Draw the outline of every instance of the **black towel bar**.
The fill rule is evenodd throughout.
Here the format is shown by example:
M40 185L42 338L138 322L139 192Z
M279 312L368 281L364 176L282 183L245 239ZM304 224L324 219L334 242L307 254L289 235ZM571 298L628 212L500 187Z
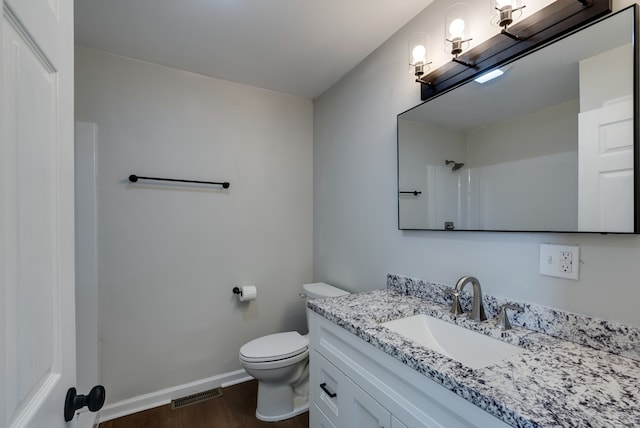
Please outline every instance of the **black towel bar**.
M219 185L226 189L230 187L230 182L220 182L200 181L192 180L172 179L168 178L146 177L134 175L129 175L129 181L136 183L139 179L160 181L179 182L191 183L206 184Z

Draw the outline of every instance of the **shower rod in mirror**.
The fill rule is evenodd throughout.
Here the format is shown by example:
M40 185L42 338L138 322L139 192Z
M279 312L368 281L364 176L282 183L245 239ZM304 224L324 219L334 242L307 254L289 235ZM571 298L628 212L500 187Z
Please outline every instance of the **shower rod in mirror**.
M204 184L219 185L226 189L230 187L230 182L220 182L202 181L192 180L174 179L168 178L148 177L140 176L133 174L128 177L129 181L134 183L138 181L139 179L148 180L164 181L189 183Z

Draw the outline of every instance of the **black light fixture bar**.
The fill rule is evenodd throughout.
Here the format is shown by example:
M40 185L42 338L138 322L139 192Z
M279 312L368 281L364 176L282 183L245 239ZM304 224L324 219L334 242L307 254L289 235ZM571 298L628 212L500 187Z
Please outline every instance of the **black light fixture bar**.
M219 185L226 189L230 187L230 182L218 182L204 181L190 180L176 179L166 178L150 177L138 176L133 174L128 177L130 182L136 182L140 179L147 180L166 181L171 182L176 182L191 183L204 184Z
M475 64L473 64L466 62L462 60L457 57L455 57L451 59L454 62L462 65L466 67L475 69L478 68Z
M611 12L611 0L558 0L525 19L509 27L510 36L517 37L506 37L502 34L497 34L488 40L458 56L459 61L448 62L430 73L423 76L421 80L430 84L421 85L421 99L426 100L440 93L478 76L479 74L561 37L587 23L597 19ZM474 67L466 65L471 63Z
M506 29L502 29L501 32L501 34L511 38L515 40L521 40L521 37L517 35L513 34L507 30Z

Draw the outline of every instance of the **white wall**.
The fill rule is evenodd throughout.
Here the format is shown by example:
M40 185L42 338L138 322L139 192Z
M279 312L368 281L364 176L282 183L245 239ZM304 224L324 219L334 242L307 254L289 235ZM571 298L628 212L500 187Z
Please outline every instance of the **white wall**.
M80 48L76 49L76 119L98 124L98 198L99 338L101 342L101 373L109 403L240 369L237 352L242 344L261 335L293 328L305 332L303 302L297 297L302 284L312 279L312 103L307 100ZM152 184L131 185L126 178L133 173L141 175L231 182L230 189ZM250 304L239 304L230 290L243 282L258 286L258 299Z
M632 44L628 44L580 62L580 113L602 107L605 102L629 96L629 88L633 78L632 72L633 68ZM602 85L603 79L607 79L607 85Z
M578 141L578 124L579 102L577 99L556 105L506 121L469 130L467 134L467 162L470 167L480 167L557 154L577 151Z
M445 178L445 182L457 189L457 174L451 172L451 168L445 164L445 160L454 160L458 162L466 162L466 145L464 133L424 123L406 120L400 120L399 125L399 137L403 142L399 160L400 169L404 173L398 177L400 191L422 191L421 195L417 196L404 194L400 198L399 210L403 229L414 229L437 228L443 227L443 223L435 211L429 212L430 201L435 200L435 196L444 196L445 205L452 205L455 213L457 208L457 191L449 192L436 192L442 188L435 184L436 178ZM446 220L458 220L456 216ZM452 212L443 208L443 212Z
M640 326L640 312L636 309L640 298L640 286L637 279L640 275L640 238L636 236L605 236L589 234L535 234L444 232L402 232L397 230L396 115L419 102L419 85L414 83L407 62L407 41L414 32L428 29L433 46L438 46L434 67L447 60L440 43L446 9L454 0L437 0L372 54L350 73L314 102L314 279L331 282L353 290L370 290L385 287L385 273L394 272L451 284L464 274L471 273L479 278L486 293L505 296ZM544 242L577 244L581 246L581 276L578 282L538 275L539 244ZM473 2L473 25L487 36L498 31L487 24L488 2ZM532 13L550 2L529 2L525 12ZM615 10L631 3L613 0Z

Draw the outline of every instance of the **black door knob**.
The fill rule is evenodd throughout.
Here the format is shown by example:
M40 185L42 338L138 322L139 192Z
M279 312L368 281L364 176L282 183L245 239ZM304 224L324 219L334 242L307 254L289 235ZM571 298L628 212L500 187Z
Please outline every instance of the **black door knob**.
M76 392L76 388L73 387L68 390L66 396L64 410L64 417L67 422L72 420L76 411L86 406L92 413L100 410L104 404L106 396L105 388L101 385L98 385L93 387L88 395L78 395Z

